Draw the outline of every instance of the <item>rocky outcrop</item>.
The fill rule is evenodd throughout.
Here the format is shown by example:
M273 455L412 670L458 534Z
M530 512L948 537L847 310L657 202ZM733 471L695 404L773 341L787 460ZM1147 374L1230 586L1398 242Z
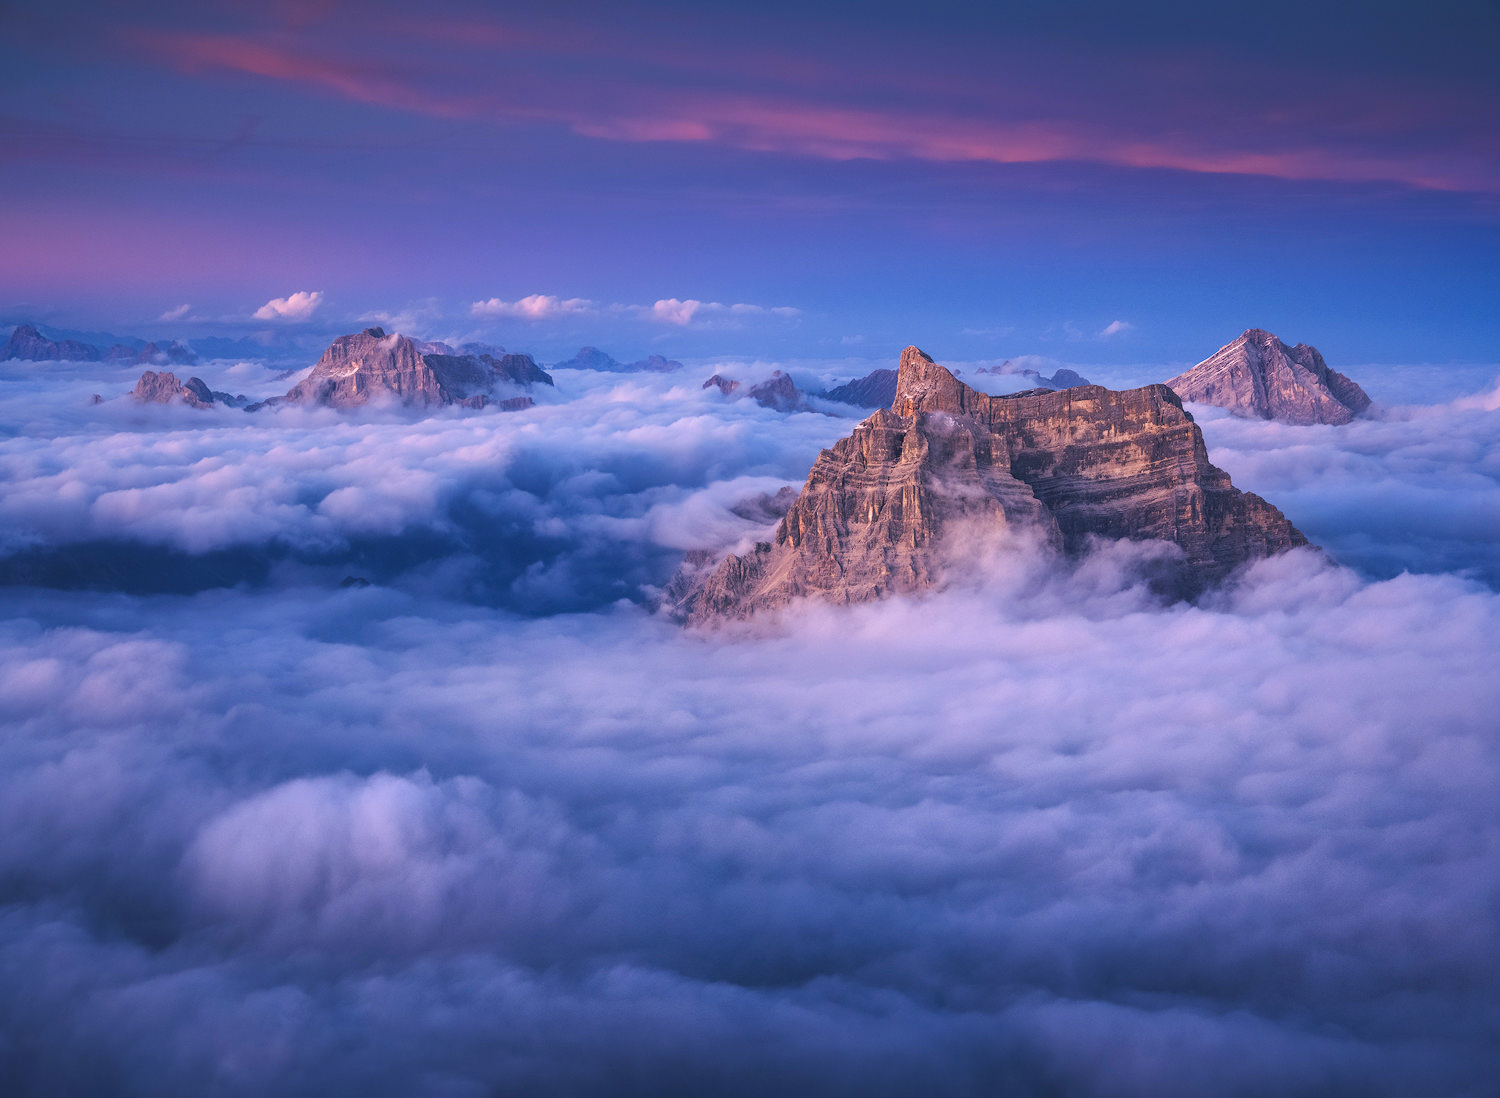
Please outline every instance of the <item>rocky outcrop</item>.
M828 390L821 394L824 399L866 408L889 407L895 398L898 372L893 369L878 369L865 376Z
M212 390L199 378L191 377L180 383L173 373L147 370L141 376L131 395L137 402L166 404L178 399L192 407L205 408L218 404L233 407L242 407L247 398Z
M790 376L777 369L770 378L750 387L746 395L762 406L777 411L786 413L806 410L808 406L806 396L795 384Z
M1181 552L1163 586L1173 594L1192 598L1243 564L1307 542L1282 514L1259 497L1234 489L1227 475L1209 463L1201 432L1171 390L1161 384L1117 393L1097 385L993 398L964 384L914 346L903 352L893 406L873 413L847 437L819 455L801 492L769 540L711 566L698 557L669 592L679 615L697 623L773 610L801 597L847 604L934 587L946 581L956 550L1023 536L1067 553L1080 554L1096 538L1167 541Z
M481 355L426 353L411 338L375 327L336 339L320 358L313 370L284 396L264 403L314 404L338 408L358 407L373 400L386 399L418 407L453 405L476 408L491 404L510 409L532 405L529 397L493 399L496 386L506 384L528 389L537 384L553 385L552 378L526 354Z
M1059 368L1050 377L1033 368L1014 365L1009 359L997 366L978 368L974 373L981 374L1024 377L1033 383L1034 387L1061 390L1091 384L1085 377L1068 368Z
M738 380L716 374L703 383L702 389L716 388L727 397L748 397L764 407L786 413L809 410L806 394L796 386L791 377L776 369L769 378L747 388Z
M1207 359L1166 383L1184 400L1219 406L1241 417L1270 419L1297 425L1345 424L1370 407L1371 401L1357 383L1328 367L1317 349L1302 343L1290 348L1270 332L1252 328Z
M51 340L44 337L33 325L21 324L14 329L4 347L0 349L0 360L51 361L100 361L102 356L98 347L75 340Z
M682 363L654 354L632 363L622 363L598 348L585 346L571 359L556 364L554 368L590 370L617 373L640 372L653 372L657 373L674 372L683 368Z

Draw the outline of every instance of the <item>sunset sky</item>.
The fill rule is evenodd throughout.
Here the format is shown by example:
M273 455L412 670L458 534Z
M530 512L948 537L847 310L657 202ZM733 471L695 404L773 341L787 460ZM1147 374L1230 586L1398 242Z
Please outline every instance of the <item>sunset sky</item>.
M1079 362L1194 361L1253 324L1320 345L1332 362L1493 361L1500 291L1500 7L1492 3L960 4L549 5L272 3L21 3L1 9L0 320L184 337L298 324L333 332L376 317L425 336L486 336L551 354L591 341L626 352L869 355L916 340L954 357L1036 353ZM267 304L297 294L311 307L278 313Z

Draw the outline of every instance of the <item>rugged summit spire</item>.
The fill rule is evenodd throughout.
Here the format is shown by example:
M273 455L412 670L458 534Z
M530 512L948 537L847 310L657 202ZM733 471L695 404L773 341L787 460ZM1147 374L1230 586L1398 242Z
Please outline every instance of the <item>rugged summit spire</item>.
M902 353L893 409L877 411L816 460L801 494L781 522L772 541L693 576L677 607L690 620L703 621L773 609L803 595L842 604L933 587L943 580L945 535L961 531L965 538L1002 539L1023 531L1074 554L1096 537L1173 541L1183 551L1173 586L1191 597L1243 564L1307 542L1280 512L1257 496L1234 489L1227 475L1210 464L1200 431L1175 394L1163 384L1118 393L1095 385L993 398L964 384L915 346Z
M1298 425L1347 423L1370 406L1371 401L1357 383L1328 367L1318 350L1304 343L1289 347L1273 334L1260 329L1251 329L1188 371L1166 382L1182 399L1223 407L1239 416L1277 420Z

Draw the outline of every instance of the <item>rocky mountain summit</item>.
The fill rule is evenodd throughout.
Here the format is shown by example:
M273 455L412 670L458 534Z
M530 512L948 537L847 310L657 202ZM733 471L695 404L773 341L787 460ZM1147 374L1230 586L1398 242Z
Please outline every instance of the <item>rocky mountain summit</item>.
M164 404L179 400L193 407L204 408L217 404L233 407L243 407L247 401L245 397L212 390L198 377L190 377L181 384L173 373L147 370L141 376L131 395L137 402Z
M890 407L895 399L899 371L892 369L877 369L869 374L816 395L828 400L868 408ZM999 366L977 369L977 374L1022 376L1034 382L1035 387L1058 390L1091 384L1088 380L1070 369L1060 368L1050 378L1031 368L1014 366L1008 360Z
M526 354L481 355L426 353L411 338L375 327L334 340L310 373L284 396L270 399L263 404L313 404L338 408L359 407L375 399L391 399L406 405L425 407L454 405L478 409L492 403L509 411L530 406L530 396L496 397L497 386L508 385L528 389L537 384L553 385L552 378Z
M1238 416L1274 420L1299 425L1347 423L1370 407L1371 401L1357 383L1328 367L1318 350L1304 343L1290 348L1270 332L1251 328L1206 360L1165 383L1184 400L1224 407Z
M1096 538L1166 541L1180 549L1160 585L1172 594L1192 598L1242 565L1307 542L1279 511L1257 496L1234 489L1227 474L1210 464L1200 430L1172 390L1160 384L1118 393L1096 385L994 398L966 385L914 346L903 351L892 408L875 412L815 461L804 487L768 542L713 564L696 555L667 594L677 613L692 623L704 623L774 610L801 596L848 604L938 586L948 578L954 551L1025 535L1069 554L1079 554Z
M769 378L746 388L741 381L716 374L703 383L702 389L717 388L724 396L734 398L747 397L764 407L786 413L808 410L807 395L798 387L790 376L776 369Z
M555 364L554 369L577 369L616 373L639 372L652 372L657 373L674 372L683 368L683 364L653 353L646 358L630 363L623 363L603 351L591 346L585 346L571 359Z

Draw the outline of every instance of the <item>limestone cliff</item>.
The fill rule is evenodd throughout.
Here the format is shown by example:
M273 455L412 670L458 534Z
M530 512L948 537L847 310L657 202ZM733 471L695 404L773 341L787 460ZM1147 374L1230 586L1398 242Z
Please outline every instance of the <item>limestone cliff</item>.
M1347 423L1370 406L1371 401L1357 383L1328 367L1318 350L1303 343L1290 348L1271 333L1252 328L1207 359L1166 383L1181 399L1223 407L1242 417L1270 419L1298 425Z
M528 389L534 384L552 385L552 379L525 354L453 354L425 353L411 338L375 327L334 340L309 374L284 396L266 403L311 403L339 408L356 407L381 398L421 407L456 405L478 408L491 402L496 385L504 383ZM530 406L530 398L514 397L496 402L504 409Z
M1172 584L1174 592L1191 598L1243 564L1307 542L1282 514L1257 496L1234 489L1227 475L1209 463L1201 432L1171 390L1160 384L1118 393L1095 385L993 398L964 384L914 346L903 352L892 409L877 411L816 460L804 487L769 542L696 572L693 583L676 587L678 612L696 623L775 609L800 596L847 604L941 584L951 534L983 541L1025 534L1070 553L1080 553L1095 537L1165 540L1183 551Z

